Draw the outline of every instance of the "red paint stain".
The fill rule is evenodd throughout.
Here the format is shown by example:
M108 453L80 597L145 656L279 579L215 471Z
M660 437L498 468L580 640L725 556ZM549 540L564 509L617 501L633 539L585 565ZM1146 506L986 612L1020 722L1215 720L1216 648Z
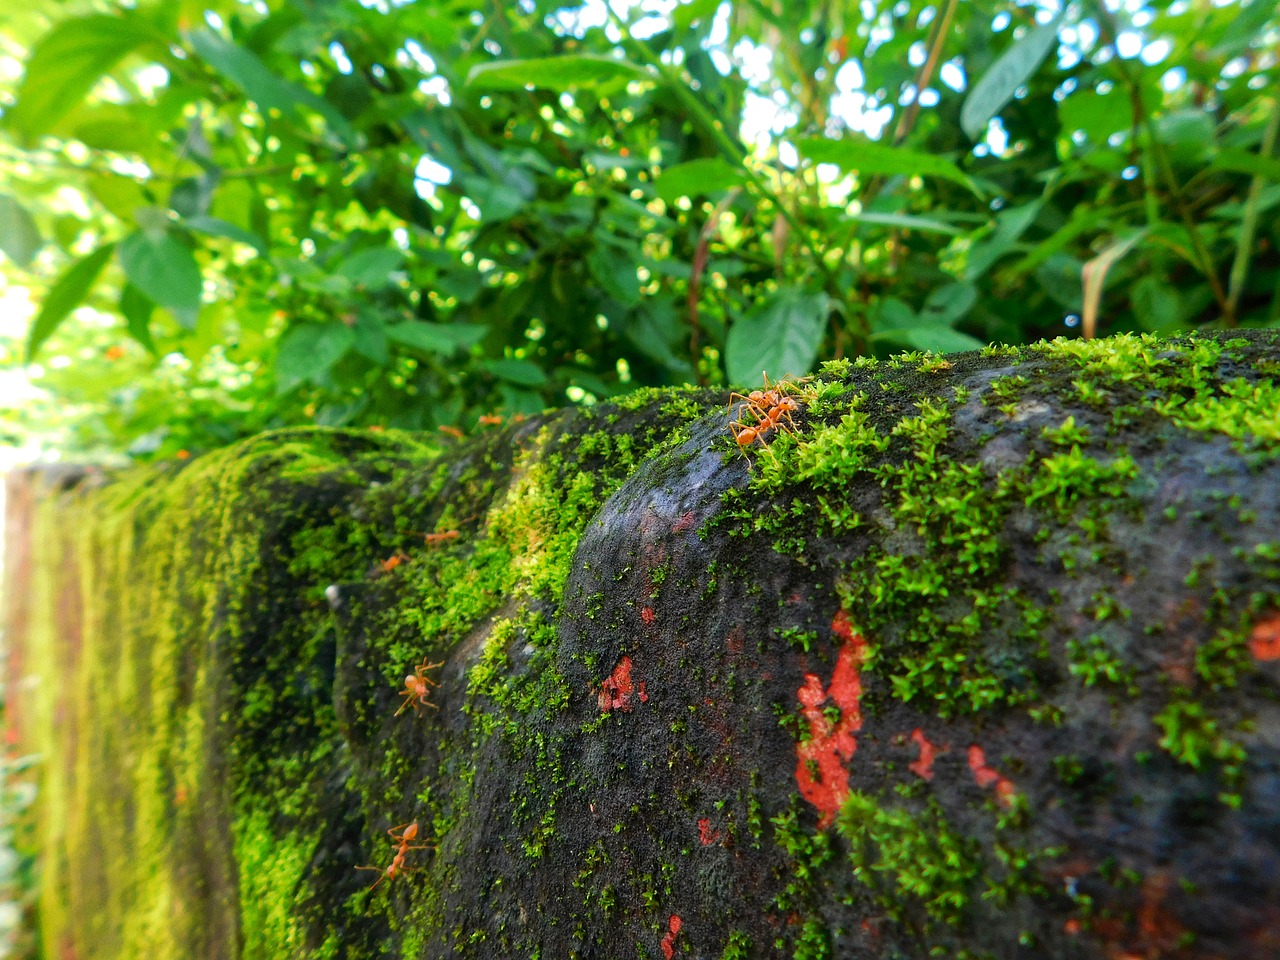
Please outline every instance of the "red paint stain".
M645 624L650 624L656 620L656 615L654 611L651 607L646 606L641 609L641 618Z
M910 738L919 746L919 755L917 760L909 764L908 768L918 776L925 780L932 780L933 776L932 766L937 752L936 746L927 739L921 728L916 728Z
M668 931L663 938L660 944L661 949L666 960L671 960L674 954L674 942L682 927L682 923L681 918L677 915L670 915Z
M1260 661L1269 661L1280 660L1280 611L1274 611L1255 624L1251 633L1249 644L1253 656Z
M858 748L854 735L861 727L860 699L862 691L859 669L866 658L866 641L853 630L845 613L841 610L832 622L832 633L844 640L829 684L825 691L817 675L805 674L805 684L796 692L810 726L810 740L797 745L796 776L801 795L820 812L819 828L828 827L849 791L849 776L845 764ZM828 699L840 709L840 718L834 725L822 709Z
M618 708L624 712L632 710L631 699L634 689L631 676L632 662L628 656L623 656L618 663L611 674L602 684L597 698L600 709L605 713Z
M672 533L681 533L691 528L694 523L695 516L693 511L687 511L678 518L672 527Z
M1005 806L1009 805L1016 791L1012 782L1003 776L993 767L987 764L984 749L975 743L968 748L968 762L978 785L983 788L994 786L998 800Z
M720 832L712 828L709 818L701 818L698 822L700 841L703 846L707 846L716 842L720 836Z

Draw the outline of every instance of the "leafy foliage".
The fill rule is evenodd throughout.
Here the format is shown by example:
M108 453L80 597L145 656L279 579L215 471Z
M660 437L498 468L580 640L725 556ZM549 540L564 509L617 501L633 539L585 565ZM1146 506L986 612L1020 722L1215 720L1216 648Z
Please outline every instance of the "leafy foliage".
M1063 318L1086 334L1280 322L1280 256L1276 5L1266 0L1220 6L1159 1L1117 10L1093 0L1041 7L1007 0L868 0L856 6L804 0L785 6L711 0L631 7L627 23L596 1L574 9L548 2L300 4L279 0L117 4L76 0L9 7L0 16L0 248L7 291L31 289L30 321L0 346L10 365L24 361L47 401L8 415L23 431L60 409L75 428L70 443L163 454L206 447L268 426L302 422L469 429L481 415L605 398L638 386L804 374L817 359L902 348L949 350L1063 333Z

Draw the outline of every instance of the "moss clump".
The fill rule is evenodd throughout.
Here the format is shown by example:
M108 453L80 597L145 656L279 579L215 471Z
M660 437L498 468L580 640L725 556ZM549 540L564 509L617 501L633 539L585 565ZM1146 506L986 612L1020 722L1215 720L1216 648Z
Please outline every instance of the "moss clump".
M955 925L961 923L971 898L973 886L981 872L976 844L951 828L937 805L931 804L914 813L902 807L886 807L867 794L854 791L842 806L837 822L839 832L849 845L853 875L876 894L877 902L900 920L920 910L932 921Z

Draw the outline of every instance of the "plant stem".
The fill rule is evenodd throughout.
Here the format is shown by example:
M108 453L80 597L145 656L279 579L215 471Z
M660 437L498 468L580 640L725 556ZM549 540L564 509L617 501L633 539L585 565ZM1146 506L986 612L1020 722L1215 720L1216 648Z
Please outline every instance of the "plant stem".
M1247 276L1259 215L1260 197L1265 178L1256 174L1251 181L1246 201L1239 239L1229 277L1228 307L1230 316L1236 316ZM1280 102L1272 106L1259 151L1260 158L1266 159L1271 157L1280 127Z

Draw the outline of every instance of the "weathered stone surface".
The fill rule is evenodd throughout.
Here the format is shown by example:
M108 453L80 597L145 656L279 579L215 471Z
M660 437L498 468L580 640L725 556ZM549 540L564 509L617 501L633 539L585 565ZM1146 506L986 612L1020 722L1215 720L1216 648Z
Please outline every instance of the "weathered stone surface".
M738 452L721 393L664 392L506 426L440 453L413 436L332 431L274 433L178 468L79 484L30 504L34 474L10 478L11 507L34 562L10 586L15 668L40 682L12 705L23 736L43 753L41 919L47 952L66 957L851 957L1269 958L1280 954L1280 340L1271 332L1168 343L1124 339L828 367L820 377L780 388L797 403L793 427ZM397 695L418 664L425 669L427 706Z

